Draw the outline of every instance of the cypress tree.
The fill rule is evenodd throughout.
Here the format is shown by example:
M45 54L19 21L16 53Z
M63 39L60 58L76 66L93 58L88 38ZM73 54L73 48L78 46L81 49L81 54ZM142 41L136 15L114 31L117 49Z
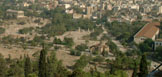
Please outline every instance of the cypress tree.
M115 69L114 65L111 64L110 70L110 74L115 74Z
M146 56L147 55L143 54L141 59L140 66L140 70L139 77L147 77L148 71L147 63Z
M134 66L132 77L137 77L137 64L135 62L135 68Z
M6 77L7 69L7 65L5 60L1 54L0 55L0 77Z
M47 56L47 66L46 64L47 68L47 77L55 77L55 75L57 72L58 71L57 68L58 67L57 60L55 52L51 52L51 54L48 58Z
M25 60L24 73L25 77L29 77L29 75L32 71L31 62L29 56L27 56Z
M44 47L43 48L40 53L39 64L39 71L38 76L41 77L46 77L46 51Z

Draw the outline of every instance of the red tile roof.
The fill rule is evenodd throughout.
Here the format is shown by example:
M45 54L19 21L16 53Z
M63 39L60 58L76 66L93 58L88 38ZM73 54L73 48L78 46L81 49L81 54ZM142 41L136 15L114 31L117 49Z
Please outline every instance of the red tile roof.
M139 37L143 37L152 38L155 34L156 36L156 32L160 29L156 26L160 26L160 22L152 22L147 24L133 37L137 38Z

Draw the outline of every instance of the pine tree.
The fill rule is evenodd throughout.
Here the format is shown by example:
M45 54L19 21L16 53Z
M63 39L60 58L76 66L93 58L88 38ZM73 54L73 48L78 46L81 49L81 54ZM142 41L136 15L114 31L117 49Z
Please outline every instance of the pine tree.
M147 77L148 71L147 63L146 56L147 55L143 54L141 59L140 66L140 70L139 77Z
M41 77L46 77L46 51L44 47L43 48L40 53L39 64L39 71L38 76Z
M24 71L25 77L29 77L29 74L32 73L31 61L30 60L29 56L27 56L25 62Z

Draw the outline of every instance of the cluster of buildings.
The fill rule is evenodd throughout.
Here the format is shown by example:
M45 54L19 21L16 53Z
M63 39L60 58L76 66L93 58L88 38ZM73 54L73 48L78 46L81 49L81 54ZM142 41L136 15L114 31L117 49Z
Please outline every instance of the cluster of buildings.
M82 18L80 17L87 18L92 18L96 19L97 18L101 18L105 12L105 11L112 12L110 16L107 17L108 20L110 20L115 17L117 19L115 20L126 21L133 21L141 17L142 17L143 20L154 19L161 19L159 18L160 16L158 15L162 15L162 1L160 0L23 0L23 2L19 3L15 3L15 5L21 8L22 7L30 7L33 5L39 5L39 7L43 7L49 9L53 9L59 6L61 6L65 7L66 11L66 13L69 13L74 15L74 18ZM76 9L73 8L76 7L80 8L83 12L82 13L78 13L77 14ZM16 1L18 0L14 0ZM1 5L1 1L0 3ZM9 5L8 3L7 5Z
M160 0L25 0L20 4L16 4L19 5L20 5L24 7L31 7L31 5L38 5L41 7L49 9L47 10L54 9L57 7L64 7L65 11L65 13L70 14L72 15L74 19L86 18L87 19L99 19L104 17L105 18L110 22L114 21L118 21L123 22L121 21L128 22L126 21L130 22L140 20L147 21L151 23L146 24L134 37L134 41L137 43L141 43L142 42L146 39L149 38L155 41L155 47L159 46L157 45L162 45L162 41L156 38L157 37L159 33L159 28L157 27L161 24L158 22L152 22L154 20L161 20L162 14L162 1ZM7 10L7 15L11 17L21 18L24 17L24 13L23 11L9 10L11 9Z
M23 7L30 7L33 5L38 5L41 7L46 8L50 10L50 9L54 9L57 7L63 7L65 8L65 12L69 14L72 14L74 19L85 18L92 19L96 19L104 17L106 17L108 22L109 20L110 22L115 21L131 21L129 22L135 21L139 19L145 21L160 20L162 15L162 1L160 0L23 0L25 1L20 4L16 4Z
M107 21L111 21L110 22L115 20L120 21L135 21L139 19L142 20L147 21L158 20L162 19L159 17L162 16L162 1L156 0L83 0L59 0L58 3L59 3L58 5L64 6L66 10L66 13L73 14L73 18L77 19L80 18L85 18L94 19L103 18L101 17L105 16L104 14L107 14L109 12L112 14L106 15ZM81 8L79 9L83 11L80 13L79 13L72 7L76 7Z
M24 18L25 16L24 15L24 11L20 11L8 9L6 12L6 16L9 18Z

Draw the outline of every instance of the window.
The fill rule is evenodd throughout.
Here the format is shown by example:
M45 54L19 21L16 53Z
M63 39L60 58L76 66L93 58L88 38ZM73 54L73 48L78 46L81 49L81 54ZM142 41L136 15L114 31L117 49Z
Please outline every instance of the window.
M141 40L146 40L143 38L141 38Z
M162 43L160 43L160 46L162 46Z

